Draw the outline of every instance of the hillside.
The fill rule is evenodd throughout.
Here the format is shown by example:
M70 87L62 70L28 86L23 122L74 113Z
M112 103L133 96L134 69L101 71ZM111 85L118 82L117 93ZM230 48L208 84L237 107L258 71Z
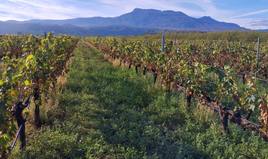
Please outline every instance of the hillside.
M239 25L228 23L220 22L215 20L210 17L193 18L181 12L169 11L161 11L153 9L135 9L131 12L117 17L109 18L100 17L86 18L81 18L65 20L35 20L27 21L26 23L44 24L48 24L52 25L53 24L62 25L66 24L85 27L91 27L112 26L125 26L145 28L164 29L184 30L207 31L215 31L234 30L238 30L243 29Z
M51 32L55 34L66 34L82 36L92 35L92 36L119 35L125 36L132 35L138 35L152 33L156 33L159 29L139 28L135 27L119 26L106 26L96 27L90 28L72 25L66 24L59 25L57 24L51 24L47 25L40 23L37 24L16 22L13 21L9 22L11 21L7 22L0 22L0 34L32 34L41 35L45 33L46 32Z
M230 31L245 30L245 29L236 24L230 23L220 22L210 17L205 17L197 18L191 17L181 12L169 11L163 11L152 9L134 9L132 12L124 14L120 16L116 17L101 17L81 18L61 20L40 20L18 21L11 21L1 22L0 30L0 34L8 34L25 33L42 34L45 32L53 32L57 34L87 35L135 35L147 33L151 33L156 32L160 30L193 31Z

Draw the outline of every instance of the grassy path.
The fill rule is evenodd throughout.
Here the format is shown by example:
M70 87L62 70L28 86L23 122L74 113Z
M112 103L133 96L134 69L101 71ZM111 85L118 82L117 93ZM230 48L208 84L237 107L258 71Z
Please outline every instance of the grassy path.
M134 70L125 68L113 67L110 63L106 62L98 52L88 46L85 42L81 41L76 51L76 55L69 73L67 86L60 98L60 102L58 107L49 112L49 118L52 124L45 127L31 140L27 149L23 154L17 154L16 158L51 158L131 158L135 159L148 158L164 158L162 159L185 158L264 158L268 157L268 145L253 135L231 127L232 133L228 136L222 135L221 130L213 113L205 110L202 107L196 106L189 112L185 110L183 95L174 93L168 95L162 90L153 86L151 77L144 77L136 74Z

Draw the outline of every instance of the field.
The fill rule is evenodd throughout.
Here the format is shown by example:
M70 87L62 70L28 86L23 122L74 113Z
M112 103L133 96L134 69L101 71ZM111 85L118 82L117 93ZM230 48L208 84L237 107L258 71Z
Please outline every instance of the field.
M0 150L2 157L17 158L133 158L221 158L268 158L267 130L268 126L267 114L267 87L268 73L267 69L268 49L267 35L258 33L193 33L167 34L165 47L161 48L161 35L152 35L136 37L98 37L80 38L68 37L38 37L35 41L27 39L32 44L37 44L34 48L31 44L28 51L25 46L16 53L12 49L11 54L4 53L2 57L0 87L8 91L1 91L1 111L5 113L0 114ZM27 121L25 126L26 141L24 145L20 142L25 140L20 138L11 152L9 146L15 138L21 124L16 116L12 117L11 104L17 101L16 96L22 98L21 102L29 107L22 112L23 117L27 116ZM10 64L18 65L26 63L21 69L14 68L12 74L14 81L10 82L5 81ZM38 99L33 94L37 91L35 81L37 77L41 80ZM45 61L31 60L43 55L51 55L47 52L55 52L50 56L42 56ZM13 38L23 42L29 37L19 40L19 36ZM37 71L35 66L44 66ZM24 76L17 76L20 72L24 72ZM262 37L260 42L256 42L258 37ZM51 65L56 67L47 67L43 64ZM26 52L26 55L21 56L21 52ZM33 76L35 71L41 73ZM23 45L16 43L11 46ZM11 61L5 60L8 56ZM43 82L46 78L48 83Z

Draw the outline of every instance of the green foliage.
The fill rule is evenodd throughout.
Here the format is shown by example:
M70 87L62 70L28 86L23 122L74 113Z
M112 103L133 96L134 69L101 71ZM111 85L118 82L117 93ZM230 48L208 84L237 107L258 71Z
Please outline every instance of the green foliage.
M209 36L208 39L200 38L192 40L186 39L173 40L173 38L168 39L165 52L160 51L159 47L161 46L159 39L156 40L154 36L142 38L138 37L122 38L107 37L103 38L89 38L90 42L105 54L105 56L121 61L130 66L133 65L137 68L143 68L143 74L150 73L154 74L155 80L158 79L163 87L169 90L173 89L179 85L185 88L189 100L193 95L205 97L208 100L215 101L224 107L234 111L239 110L242 116L255 119L259 118L261 123L261 127L267 127L267 104L262 104L261 108L260 103L267 103L267 89L263 88L259 82L264 81L267 83L268 74L267 51L266 47L267 42L263 42L259 47L261 51L261 60L256 61L256 42L243 39L238 41L234 41L228 38L216 39L211 39ZM227 33L227 37L234 37L241 34L237 33L231 34ZM262 115L256 117L258 105ZM212 33L216 35L224 36L226 33ZM259 76L254 76L257 70ZM200 35L202 37L209 34ZM263 66L260 69L259 65ZM132 52L128 50L134 50Z
M40 132L40 135L31 139L31 145L33 145L34 146L29 146L26 151L21 154L16 154L21 158L34 159L38 158L42 159L53 158L63 158L68 159L75 158L79 158L83 156L83 152L80 147L80 144L78 139L78 135L72 134L67 134L58 130L45 130Z
M28 158L32 157L43 158L111 158L115 159L120 158L144 158L153 159L194 158L198 159L207 158L217 158L221 159L228 158L267 158L268 145L254 134L249 133L239 129L235 126L231 125L231 133L229 136L222 134L218 119L214 116L212 112L208 112L204 109L196 108L189 110L185 108L184 93L168 93L152 85L152 80L150 75L146 76L136 75L134 70L129 70L125 68L115 68L110 64L104 62L100 54L93 49L85 47L85 41L78 46L76 51L76 55L69 73L68 84L61 97L58 110L49 112L56 118L51 118L52 125L38 133L30 141L29 145L24 153L15 155L15 158ZM59 117L58 112L65 114Z
M7 152L8 144L15 134L16 129L12 114L13 105L19 102L23 102L34 94L36 87L46 93L49 89L51 84L57 80L57 77L61 75L65 69L67 61L69 60L78 41L78 39L67 36L54 36L49 34L44 37L35 37L31 35L23 36L16 36L8 35L0 37L0 48L1 52L0 59L0 105L1 112L0 115L0 126L0 137L1 141L0 148L0 158ZM9 141L5 140L9 139Z
M179 32L173 33L175 32L166 33L167 39L174 39L181 40L179 39L190 40L194 40L198 39L203 40L219 40L238 41L248 42L257 41L258 36L261 40L262 41L268 41L268 33L262 32L255 32L251 31L253 32ZM134 37L137 39L142 39L146 38L151 39L161 39L161 35L159 34L155 35L144 36Z

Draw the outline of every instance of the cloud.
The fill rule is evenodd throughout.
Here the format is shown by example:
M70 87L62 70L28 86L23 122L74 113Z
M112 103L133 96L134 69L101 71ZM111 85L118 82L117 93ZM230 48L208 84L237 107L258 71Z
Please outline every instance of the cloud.
M232 17L233 18L241 18L255 15L266 13L268 13L268 9L262 9L264 10L260 10L252 12L244 13L244 14Z
M81 0L1 0L5 3L0 3L0 10L3 11L9 12L9 16L14 17L17 19L29 19L33 18L44 19L61 19L77 17L100 16L116 16L130 11L136 8L151 8L165 10L172 10L181 11L186 13L192 16L211 15L216 17L220 17L223 13L227 14L228 12L215 7L211 0L127 0L93 0L89 1ZM188 6L184 6L187 2ZM1 18L5 18L3 15Z
M268 26L268 20L259 20L251 22L252 26Z
M252 22L261 19L246 18L244 17L253 16L259 14L268 12L268 9L265 9L252 12L247 12L243 14L237 15L237 11L228 9L223 9L215 4L216 0L0 0L0 20L11 20L44 19L65 19L79 17L105 16L111 17L120 15L131 11L135 8L170 10L181 11L193 17L210 16L216 19L221 21L234 22L244 26L253 28L258 26L253 25Z
M63 4L61 0L41 0L43 1L37 0L4 0L4 2L0 4L0 11L4 11L9 14L0 14L2 20L6 20L10 18L17 20L36 19L63 19L76 17L93 16L99 15L99 12L95 10L88 9L78 6L74 6L74 1L69 3L64 3Z
M260 29L267 29L268 24L268 20L266 19L262 19L264 20L258 20L252 21L250 22L250 26L253 27Z

